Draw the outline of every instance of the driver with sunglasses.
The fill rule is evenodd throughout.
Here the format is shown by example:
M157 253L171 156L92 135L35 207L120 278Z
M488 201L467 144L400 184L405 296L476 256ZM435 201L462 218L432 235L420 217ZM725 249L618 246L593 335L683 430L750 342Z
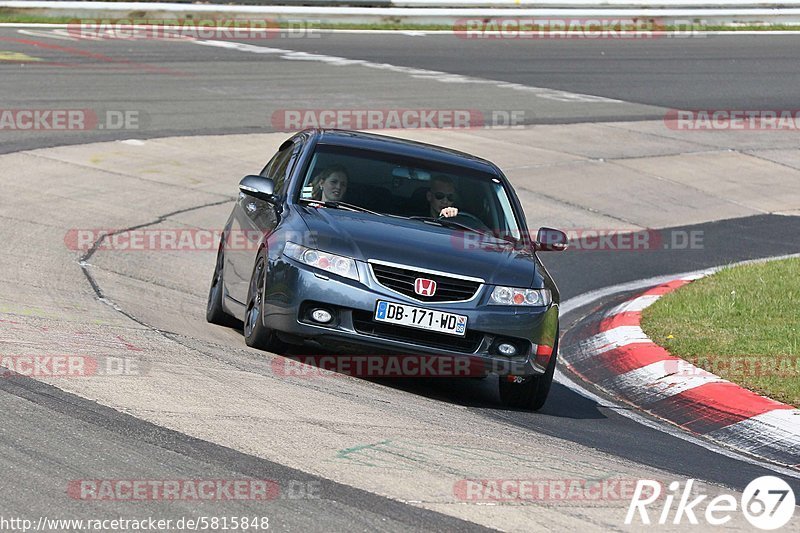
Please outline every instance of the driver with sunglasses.
M458 213L458 209L454 206L457 196L454 183L450 177L443 175L434 175L431 179L430 189L426 196L430 206L430 217L455 217Z

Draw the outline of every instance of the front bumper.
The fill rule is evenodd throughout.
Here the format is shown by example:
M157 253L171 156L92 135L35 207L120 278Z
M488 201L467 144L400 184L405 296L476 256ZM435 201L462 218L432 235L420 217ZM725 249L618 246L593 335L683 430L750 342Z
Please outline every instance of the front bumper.
M558 307L555 303L545 307L507 307L487 304L491 290L490 286L482 286L474 298L461 302L435 303L421 302L388 289L377 282L367 264L357 261L360 282L318 270L281 255L272 259L268 270L263 317L266 326L277 331L282 340L357 354L412 354L466 358L478 362L487 374L525 376L543 374L553 354L558 328ZM372 321L378 299L448 312L467 316L467 334L463 337ZM330 324L322 325L309 320L310 310L321 307L333 311L335 318ZM512 357L502 355L495 349L500 340L513 342L518 348L518 354Z

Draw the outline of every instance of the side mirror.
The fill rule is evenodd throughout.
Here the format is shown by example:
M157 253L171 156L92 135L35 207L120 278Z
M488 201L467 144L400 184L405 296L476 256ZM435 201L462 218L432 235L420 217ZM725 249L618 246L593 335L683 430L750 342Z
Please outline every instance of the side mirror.
M541 251L563 251L567 249L568 245L568 239L566 234L562 231L556 229L545 227L541 227L538 231L537 235L536 250Z
M273 194L274 192L274 183L272 179L256 175L247 175L240 181L239 186L240 191L245 194L262 200L270 201L274 200Z

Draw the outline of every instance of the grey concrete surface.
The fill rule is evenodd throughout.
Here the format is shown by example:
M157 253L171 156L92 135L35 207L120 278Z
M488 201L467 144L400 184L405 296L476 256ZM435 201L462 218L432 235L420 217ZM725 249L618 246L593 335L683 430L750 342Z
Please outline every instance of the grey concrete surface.
M30 56L29 62L0 61L0 91L5 108L88 108L100 113L123 110L139 112L141 119L136 130L44 131L0 131L0 152L139 136L156 137L198 134L271 132L273 112L288 109L474 109L491 116L492 111L522 112L524 124L660 120L668 109L795 109L798 75L794 63L800 44L797 36L709 36L683 39L623 40L467 40L453 36L377 35L316 33L246 41L246 45L295 53L255 53L176 41L74 40L67 30L0 28L0 42L5 52ZM296 53L318 54L393 66L393 70L307 61ZM540 96L548 91L603 97L593 102ZM695 134L711 144L727 141L725 132ZM626 144L623 136L615 153ZM655 149L658 137L648 141ZM581 137L570 144L584 144Z
M466 505L454 496L453 486L464 478L672 478L675 474L541 433L532 441L529 431L471 408L373 382L340 376L290 377L281 375L281 357L246 349L238 331L207 325L202 312L214 255L212 251L96 251L87 269L107 300L99 302L76 261L82 254L64 245L69 229L122 228L154 222L166 213L187 210L152 225L152 229L217 228L224 220L229 198L239 177L260 167L285 134L270 135L175 138L137 142L117 142L39 150L1 156L3 186L15 200L3 206L3 238L13 252L3 256L2 299L5 355L63 353L134 358L147 372L141 375L41 379L64 391L174 431L324 479L482 525L517 531L527 530L532 522L595 529L617 528L624 517L627 501L607 501L597 504ZM671 182L644 179L633 170L610 179L585 180L586 196L565 195L562 202L529 194L524 205L530 216L548 203L548 222L656 226L685 219L687 197L698 191L671 188ZM536 137L564 136L563 128L585 129L580 126L540 126L523 131L494 132L488 145L475 134L434 131L403 132L407 136L463 149L498 153L499 158L516 144L536 144ZM99 438L94 451L111 462L102 468L87 460L81 475L100 478L133 475L170 477L150 462L109 455L110 441ZM575 171L573 165L612 165L557 152L553 146L541 148L549 153L548 180L563 184ZM619 193L632 183L665 204L657 213ZM720 209L709 203L695 218L708 221L728 214L728 198L720 197ZM690 166L713 156L704 148L700 154L674 155ZM789 174L760 178L754 170L752 180L785 178L782 189L789 192L796 183ZM519 166L535 169L542 152L534 150ZM68 436L82 433L82 425L53 428ZM528 179L510 169L512 180L524 189ZM273 513L291 523L291 510L277 507ZM171 517L185 508L161 506L158 511ZM777 211L787 208L778 197L765 206ZM753 210L733 204L743 216ZM479 384L481 397L491 384ZM57 489L47 497L59 501ZM620 211L632 220L621 223ZM67 514L74 502L60 509ZM720 177L708 174L707 183Z
M42 58L41 64L0 62L3 108L138 109L146 119L139 128L120 131L0 131L0 235L5 245L0 261L0 349L3 355L68 354L135 361L142 371L129 375L6 381L0 389L9 454L0 459L0 481L11 487L23 467L26 482L7 501L10 510L31 516L47 507L66 519L78 511L109 515L126 510L117 504L78 505L64 493L64 482L77 477L201 478L265 475L284 483L299 476L328 483L323 502L278 503L269 509L282 529L335 529L349 519L364 530L463 529L456 519L512 531L569 527L593 530L621 529L627 501L533 502L497 505L468 504L454 496L453 485L466 478L562 479L609 478L704 479L708 492L737 492L768 469L723 456L636 423L557 384L543 413L533 415L499 409L495 381L383 383L336 376L290 377L280 374L284 358L245 348L239 331L206 325L203 314L214 251L97 251L86 267L94 287L77 262L83 253L66 246L69 230L144 227L159 230L221 227L240 177L260 168L286 133L187 137L203 133L261 133L276 109L432 107L527 111L528 122L575 123L502 130L414 131L389 132L474 152L499 162L516 184L532 227L543 224L570 229L630 229L684 225L709 237L703 250L636 254L576 252L546 257L568 296L622 281L749 257L798 251L796 219L771 213L799 214L797 132L685 132L668 129L661 119L672 98L689 106L787 106L796 82L789 65L795 40L708 41L624 48L623 43L502 43L483 46L408 36L374 39L353 36L255 45L392 63L392 69L333 64L286 52L257 53L184 43L78 42L2 29L2 49ZM541 96L548 89L633 101L567 102ZM170 518L203 508L161 502L136 508ZM253 505L213 507L214 512L253 511ZM596 53L606 52L611 62L600 66ZM399 65L436 71L410 73ZM748 529L739 515L733 529ZM112 140L83 146L40 148Z

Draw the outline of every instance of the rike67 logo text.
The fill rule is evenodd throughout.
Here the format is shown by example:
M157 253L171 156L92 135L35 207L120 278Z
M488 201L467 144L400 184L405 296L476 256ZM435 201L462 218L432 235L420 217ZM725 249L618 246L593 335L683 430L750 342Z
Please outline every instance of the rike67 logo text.
M751 525L762 530L775 530L788 524L794 513L796 502L793 490L786 482L776 476L762 476L751 481L745 488L739 501L732 495L723 494L710 499L708 495L693 493L694 479L689 479L682 488L679 481L670 482L667 494L662 495L662 486L659 482L650 480L638 480L625 520L626 525L639 522L646 525L656 523L662 525L669 523L677 525L686 524L697 525L702 520L712 526L723 526L732 520L735 513L741 512ZM656 514L651 517L653 510Z

